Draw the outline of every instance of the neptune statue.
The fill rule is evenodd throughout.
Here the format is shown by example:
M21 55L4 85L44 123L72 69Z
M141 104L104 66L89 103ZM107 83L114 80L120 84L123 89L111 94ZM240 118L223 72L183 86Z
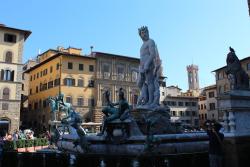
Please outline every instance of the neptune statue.
M159 57L158 51L155 43L154 40L150 39L149 36L148 28L146 26L142 26L144 27L139 28L139 34L143 42L143 43L140 50L140 58L139 75L138 79L137 84L140 90L140 95L138 101L138 107L141 107L149 109L154 109L158 107L159 107L159 100L160 96L159 85L159 78L161 74L161 61Z

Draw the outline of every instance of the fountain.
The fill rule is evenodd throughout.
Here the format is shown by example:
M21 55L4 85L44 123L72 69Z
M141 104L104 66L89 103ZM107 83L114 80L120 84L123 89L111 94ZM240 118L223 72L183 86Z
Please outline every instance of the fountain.
M137 84L140 89L140 98L139 96L137 107L132 109L124 97L123 89L119 89L119 101L116 103L111 102L109 98L109 92L105 91L106 103L106 107L102 110L105 115L101 131L101 133L97 135L88 135L80 125L82 122L78 114L72 109L71 105L66 105L62 100L61 95L51 99L52 109L52 113L55 113L56 104L66 112L66 118L63 118L61 122L60 120L61 126L56 126L56 121L50 121L53 128L54 140L58 149L62 151L66 151L72 153L82 154L83 156L90 155L106 155L111 156L115 155L138 156L164 156L176 154L184 154L202 152L207 152L208 148L208 144L207 135L204 133L181 133L172 126L170 122L169 108L160 106L159 101L160 94L159 89L159 78L161 75L161 62L155 42L149 38L148 27L143 27L139 29L139 34L143 42L140 52L140 57L139 76ZM62 130L67 128L67 132Z

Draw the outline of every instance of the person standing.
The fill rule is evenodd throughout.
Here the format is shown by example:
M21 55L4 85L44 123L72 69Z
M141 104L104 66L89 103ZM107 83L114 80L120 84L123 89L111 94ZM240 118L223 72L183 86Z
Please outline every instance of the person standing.
M222 125L216 122L210 121L209 121L206 123L207 127L207 133L209 137L209 159L210 167L222 167L223 153L223 141L224 137L223 133L220 132L220 130L222 127Z

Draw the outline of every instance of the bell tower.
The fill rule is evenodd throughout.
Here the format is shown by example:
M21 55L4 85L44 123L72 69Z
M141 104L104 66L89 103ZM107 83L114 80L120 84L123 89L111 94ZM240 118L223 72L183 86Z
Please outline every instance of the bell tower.
M193 65L189 65L187 66L188 80L189 90L199 90L199 83L198 70L198 66L196 65L191 64Z

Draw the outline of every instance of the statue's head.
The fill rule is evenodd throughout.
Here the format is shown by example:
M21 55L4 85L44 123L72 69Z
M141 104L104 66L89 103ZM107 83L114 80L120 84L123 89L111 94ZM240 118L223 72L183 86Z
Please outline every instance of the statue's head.
M149 38L149 32L147 26L143 26L137 30L139 31L138 32L143 41L147 41Z

